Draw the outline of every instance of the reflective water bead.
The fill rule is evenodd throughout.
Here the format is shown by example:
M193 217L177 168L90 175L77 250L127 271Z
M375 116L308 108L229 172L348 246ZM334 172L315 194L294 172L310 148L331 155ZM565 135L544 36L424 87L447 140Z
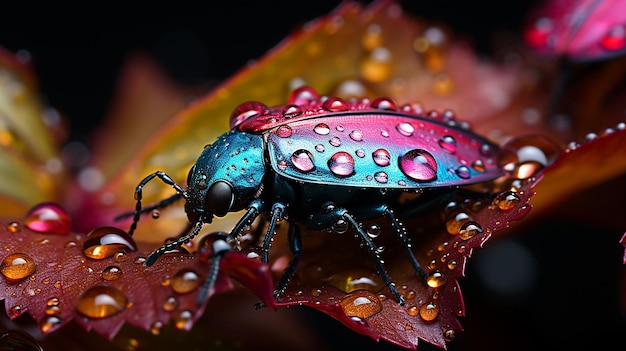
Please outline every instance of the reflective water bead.
M281 125L276 131L276 135L282 138L286 138L291 137L291 136L293 132L291 127L287 125Z
M462 225L459 231L459 237L463 240L468 240L479 234L483 232L483 230L481 226L477 223L473 221L468 221Z
M5 225L6 230L12 233L16 233L20 232L21 228L21 225L17 222L10 222Z
M358 290L345 296L340 302L345 314L350 317L369 318L382 310L382 304L375 293L365 290Z
M36 263L31 257L26 254L22 253L14 253L5 257L0 264L0 271L10 283L15 283L20 281L24 279L34 273L36 269Z
M470 169L466 166L462 165L463 166L459 166L455 171L455 174L460 178L464 179L468 179L471 177L471 173Z
M231 114L230 121L230 125L231 129L237 126L249 118L264 115L265 111L269 111L268 107L262 103L254 101L250 101L242 104L235 108Z
M150 325L149 332L153 335L159 335L164 326L164 323L160 321L155 321Z
M103 259L114 255L121 250L136 251L137 246L132 237L127 233L119 228L106 226L94 229L87 234L85 242L83 244L83 253L88 257L94 259Z
M189 310L185 310L181 311L173 317L174 325L176 329L181 330L190 330L193 325L193 313Z
M302 110L299 106L295 105L287 105L282 109L282 114L284 118L291 118L296 117L302 114Z
M451 136L447 135L440 139L438 143L441 148L446 152L452 154L456 153L457 147L457 143L455 138Z
M359 141L359 142L363 140L363 133L359 130L357 129L350 131L349 136L350 138L355 141Z
M291 161L294 167L299 171L305 173L309 172L315 169L315 166L313 162L313 155L307 150L303 149L299 149L294 152L291 156Z
M189 293L195 290L200 284L200 278L197 273L192 270L188 269L184 269L179 271L172 277L171 282L171 286L173 291L180 294L184 294Z
M412 124L411 124L407 122L403 122L396 125L396 129L401 135L406 136L412 136L415 131L415 129Z
M385 184L388 182L388 174L385 172L384 172L380 171L382 172L377 172L374 174L374 178L378 183Z
M316 145L315 146L315 150L320 153L325 151L325 148L323 144L318 144Z
M65 234L69 234L71 229L71 219L65 210L59 205L55 203L48 202L46 203L42 203L35 206L29 210L24 221L25 226L34 231L44 233Z
M468 214L462 210L458 210L450 213L447 218L446 223L446 228L449 234L453 235L457 235L461 229L462 225L473 219Z
M372 153L372 157L375 164L379 166L384 167L388 166L390 163L391 157L389 151L385 149L381 148L379 148Z
M424 304L420 306L419 310L419 314L422 319L427 322L430 322L437 318L439 314L439 309L437 305L431 302Z
M513 209L521 200L518 194L514 192L510 191L506 191L498 194L494 199L494 203L500 210L507 211Z
M337 176L344 177L350 176L354 173L354 169L355 163L353 157L349 153L341 151L336 153L332 155L328 162L328 166L331 172Z
M173 296L169 296L164 302L162 306L163 310L167 312L171 312L175 310L178 306L178 300Z
M370 272L359 270L350 271L334 274L325 280L326 282L332 286L346 293L349 293L358 290L367 290L372 292L376 292L383 288L384 284L378 275Z
M47 315L43 317L39 323L39 327L42 333L48 333L57 328L61 326L63 323L62 318L61 320L58 316L52 315Z
M121 276L122 274L122 270L117 266L109 266L102 270L102 278L108 281L118 280Z
M309 105L314 102L319 101L320 97L316 90L308 86L302 86L302 87L295 89L290 95L288 100L288 104L292 104L300 106Z
M600 44L605 50L612 51L624 49L626 46L626 28L623 24L619 24L612 27L601 40Z
M428 151L420 149L414 149L409 151L401 157L400 156L399 164L401 171L410 178L419 181L430 181L437 178L437 171L438 167L435 159Z
M79 298L75 309L84 316L92 318L106 318L117 314L125 310L128 303L127 297L122 292L115 288L110 286L94 286L83 292Z
M427 284L428 286L433 288L437 288L447 283L447 277L443 274L441 272L435 271L427 276Z
M330 97L322 104L322 108L323 108L328 111L334 112L345 111L349 109L349 106L343 99L335 97Z
M338 137L333 137L329 140L329 144L333 146L337 147L341 146L342 143L340 138Z
M552 140L544 136L531 135L529 136L524 136L512 139L503 145L498 156L498 165L506 171L510 173L515 177L524 179L534 175L541 169L554 161L561 151L560 147Z
M326 135L330 133L330 127L325 123L319 123L313 129L316 134L322 135Z

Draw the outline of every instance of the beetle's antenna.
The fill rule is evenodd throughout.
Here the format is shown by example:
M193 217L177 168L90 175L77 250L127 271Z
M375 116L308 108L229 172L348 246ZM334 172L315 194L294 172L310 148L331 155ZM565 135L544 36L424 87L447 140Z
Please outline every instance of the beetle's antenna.
M137 186L135 191L134 196L136 200L136 205L132 223L129 229L128 234L132 236L136 229L137 225L142 213L146 213L143 209L141 204L143 187L149 182L156 177L165 183L173 187L180 196L188 200L188 196L185 190L177 184L175 182L170 176L165 173L161 171L157 171L150 174L143 179Z

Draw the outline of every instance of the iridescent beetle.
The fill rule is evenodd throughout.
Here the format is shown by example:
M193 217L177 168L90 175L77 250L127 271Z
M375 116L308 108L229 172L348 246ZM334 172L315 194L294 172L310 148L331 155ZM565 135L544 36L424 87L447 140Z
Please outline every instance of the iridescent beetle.
M259 102L247 102L236 108L230 118L231 129L205 148L189 172L186 190L174 182L172 178L160 171L150 174L140 182L135 191L137 202L130 234L135 230L141 214L170 204L183 197L189 222L186 234L154 251L146 260L145 265L151 265L163 254L178 247L198 234L204 223L211 223L214 216L221 217L230 212L245 210L244 214L225 239L231 242L261 214L268 222L261 249L262 262L269 262L269 252L277 222L285 219L288 223L288 239L294 256L275 288L274 295L279 298L293 275L301 253L301 227L311 230L332 229L341 233L351 226L375 261L379 275L398 303L404 302L377 252L377 247L359 222L386 216L403 245L416 273L426 279L427 274L412 252L410 240L403 225L394 210L401 205L398 197L407 192L422 194L435 193L470 184L488 181L503 175L496 161L498 146L471 132L454 118L451 112L425 114L419 104L408 104L398 108L389 98L344 100L334 97L321 97L311 87L301 87L292 93L287 105L270 108ZM176 189L176 194L150 207L142 208L142 188L155 177ZM200 304L215 278L213 273L207 280L200 295ZM417 197L407 205L419 207L424 200Z

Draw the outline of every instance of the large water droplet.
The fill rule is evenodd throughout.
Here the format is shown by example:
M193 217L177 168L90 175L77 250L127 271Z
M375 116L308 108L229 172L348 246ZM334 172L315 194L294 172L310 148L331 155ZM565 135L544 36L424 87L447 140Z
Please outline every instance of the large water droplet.
M36 263L31 257L26 254L22 253L14 253L5 257L0 264L0 271L5 277L9 283L16 283L24 279L34 273L36 269Z
M332 173L338 176L343 177L351 176L354 172L354 168L355 164L353 157L349 153L341 151L333 154L328 162L328 166Z
M359 290L345 296L341 301L341 305L346 315L350 317L369 318L382 310L382 304L376 294L366 290Z
M291 136L293 132L291 127L290 127L287 125L281 125L276 131L276 135L282 138L287 138Z
M65 210L58 204L49 202L39 204L30 209L27 214L24 222L25 226L34 231L44 233L65 234L69 234L71 227L71 221L69 216Z
M117 314L125 310L128 302L127 298L122 292L115 288L110 286L93 286L84 292L79 298L76 306L76 310L83 315L90 318L106 318Z
M500 167L511 174L514 178L524 179L528 178L536 174L540 170L554 161L561 151L560 147L553 141L547 137L535 135L530 135L512 139L503 146L498 156L498 163Z
M438 317L439 313L439 309L437 305L431 302L424 304L420 306L419 310L419 314L422 319L427 322L430 322L434 320Z
M293 118L298 116L302 114L302 110L299 106L295 105L287 105L282 109L282 114L284 118Z
M385 167L389 165L391 157L389 152L385 149L381 148L379 148L372 153L372 157L374 161L378 166Z
M447 277L443 274L437 271L434 272L428 275L426 281L428 286L433 288L437 288L447 283Z
M407 122L403 122L396 125L396 129L401 135L406 136L412 136L415 131L415 130L414 126L410 123Z
M97 228L88 233L85 241L83 245L83 253L88 257L94 259L103 259L112 256L121 250L132 251L136 250L137 246L131 236L119 228L106 226Z
M500 210L507 211L513 209L521 200L518 194L514 192L510 191L506 191L498 194L494 199L494 203Z
M453 235L457 235L461 229L462 225L472 220L472 219L468 213L462 210L457 210L450 213L447 217L446 224L446 228L449 234Z
M437 178L437 171L438 167L435 159L428 151L420 149L413 149L402 156L399 161L399 165L402 172L410 178L419 181L430 181Z
M483 232L483 230L481 226L476 222L472 221L468 221L462 225L459 231L459 237L463 240L468 240L479 234Z
M393 111L397 110L397 107L395 103L391 99L383 97L381 97L372 101L370 105L373 108L383 110L389 110Z
M316 134L322 135L326 135L330 133L330 127L325 123L318 123L313 129Z
M291 157L291 161L294 167L300 172L307 173L315 169L315 166L313 162L314 159L312 154L308 150L302 149L294 151Z
M310 104L319 100L319 94L312 88L308 86L303 86L296 89L289 95L288 103L300 106L306 105L310 105Z
M471 177L471 173L470 169L466 166L462 165L463 166L459 166L455 171L455 174L460 178L464 179L468 179Z
M388 174L385 172L379 171L381 172L376 172L374 175L374 179L379 183L384 184L388 183Z
M183 294L189 293L195 290L200 284L200 278L197 273L192 270L188 269L184 269L179 271L175 274L171 280L171 287L176 293Z
M335 97L330 97L332 98L328 98L322 105L322 108L332 112L345 111L349 109L349 105L343 100L339 98Z

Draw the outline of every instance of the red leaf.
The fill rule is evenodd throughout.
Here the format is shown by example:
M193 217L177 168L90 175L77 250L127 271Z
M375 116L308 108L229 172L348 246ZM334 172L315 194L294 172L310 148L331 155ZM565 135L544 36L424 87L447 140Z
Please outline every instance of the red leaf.
M176 328L188 330L203 313L205 303L198 305L199 289L208 273L210 265L187 253L172 253L162 256L156 265L148 267L142 264L147 252L132 250L133 245L127 245L127 250L121 249L120 242L133 243L129 236L124 238L125 232L107 228L110 237L100 241L100 251L92 251L87 257L82 247L94 245L93 234L89 236L77 233L57 234L36 232L27 227L25 218L1 218L4 254L0 269L3 276L0 280L0 297L4 300L7 313L12 320L27 311L38 323L43 333L47 333L56 329L73 319L87 330L93 330L109 339L113 338L125 322L156 334L171 319ZM233 251L225 256L213 290L209 291L210 295L232 289L233 285L227 275L231 273L257 293L266 305L272 306L272 279L266 266Z

